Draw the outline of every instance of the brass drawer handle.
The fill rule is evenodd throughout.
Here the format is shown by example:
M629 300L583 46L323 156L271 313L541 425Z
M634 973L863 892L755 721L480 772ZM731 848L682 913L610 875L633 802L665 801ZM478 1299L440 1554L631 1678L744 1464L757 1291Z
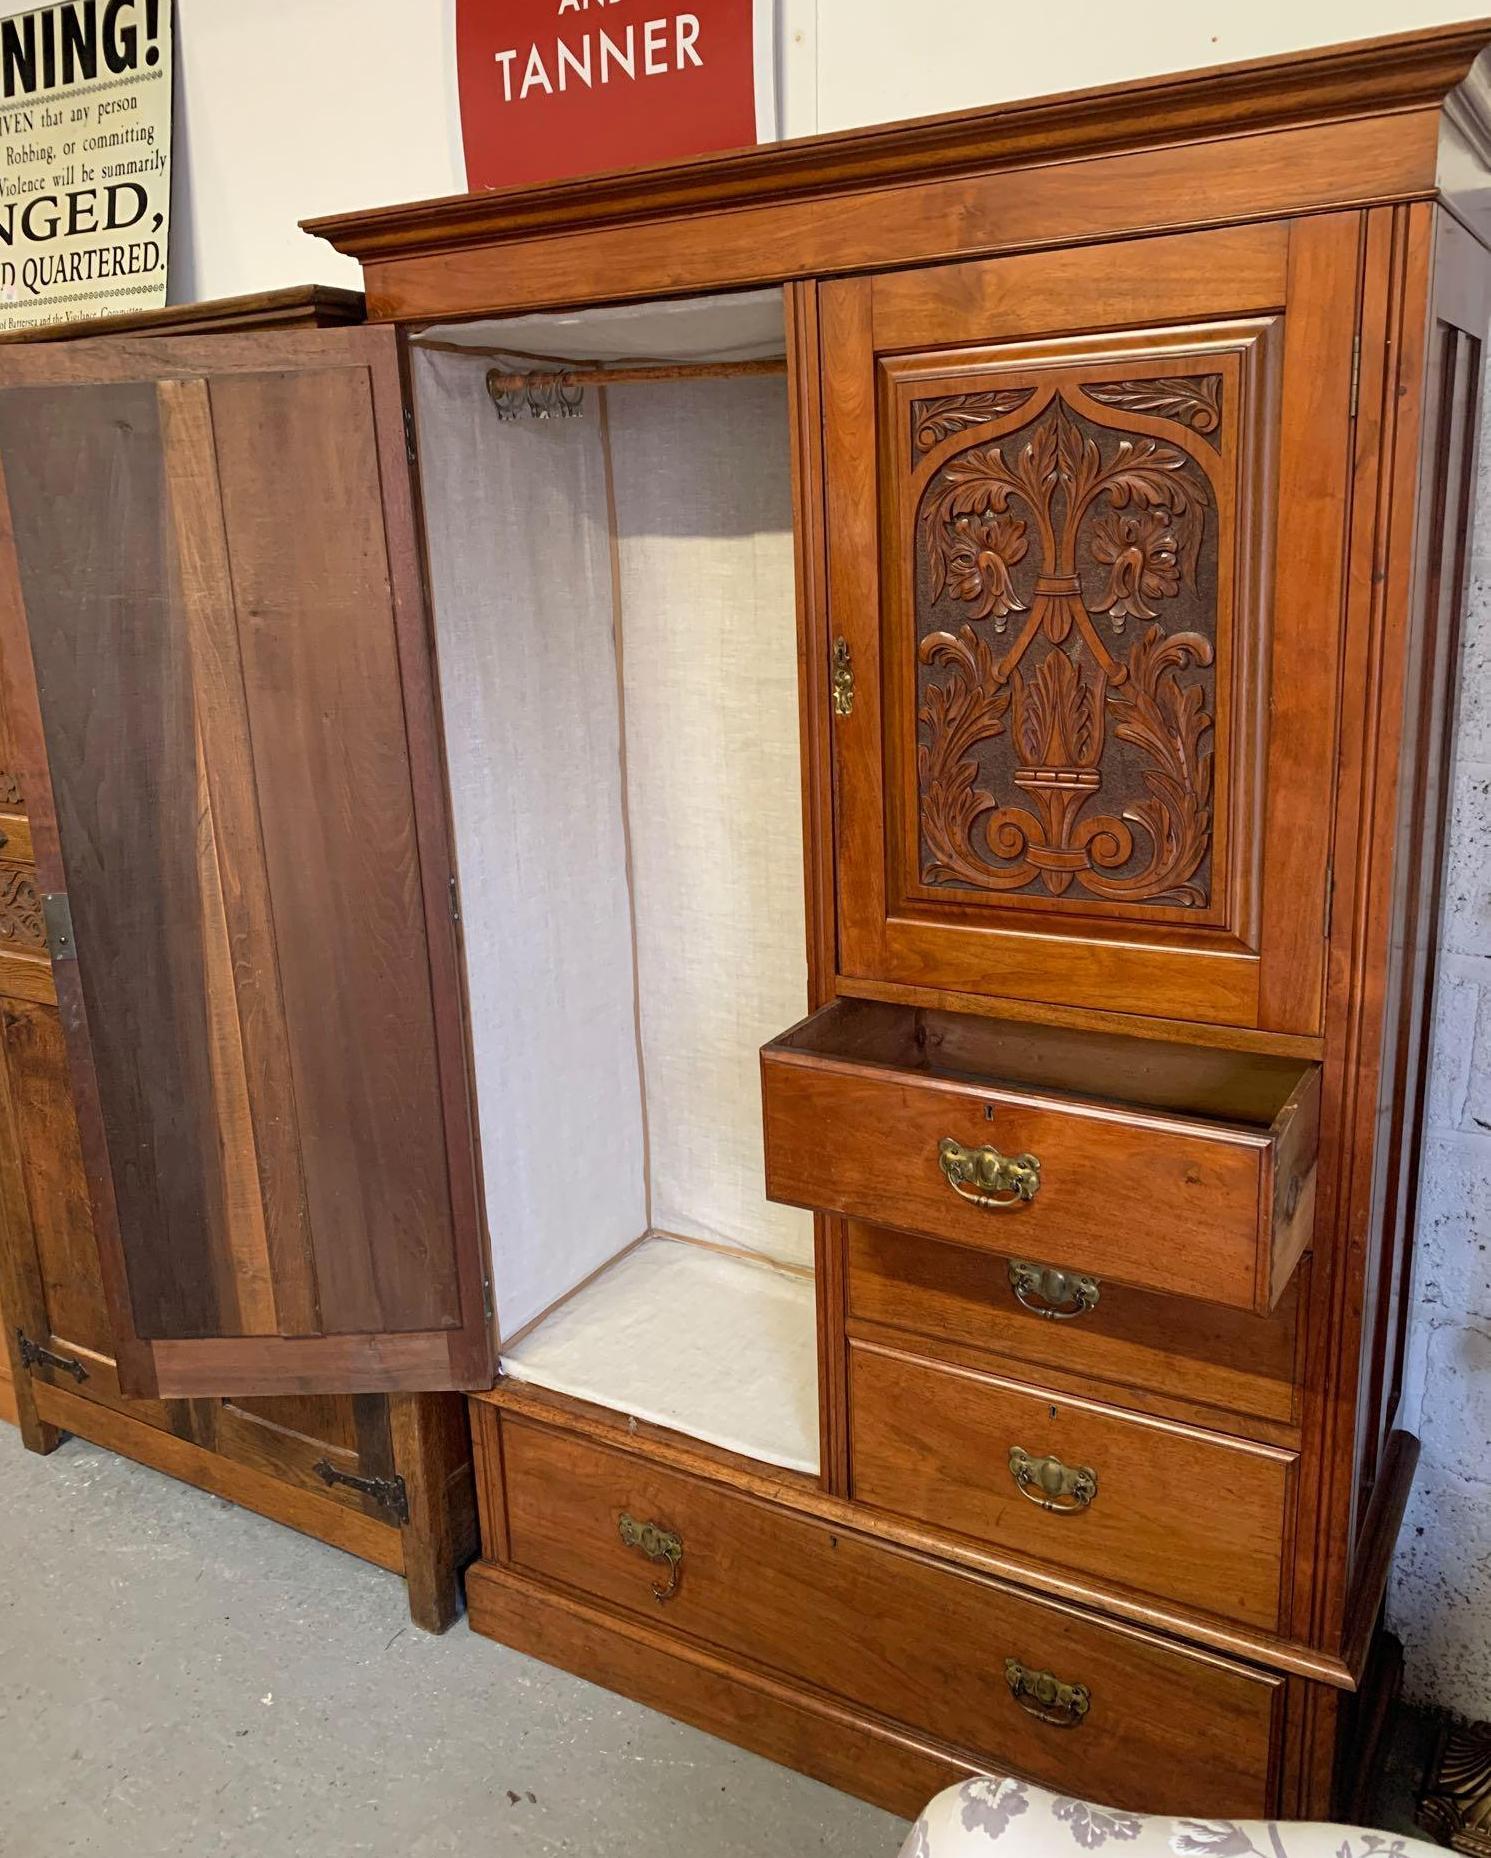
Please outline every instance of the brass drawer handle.
M1012 1259L1008 1266L1008 1276L1015 1298L1024 1308L1044 1318L1056 1320L1069 1320L1094 1310L1100 1299L1100 1281L1093 1276L1068 1272L1032 1261Z
M1074 1514L1086 1509L1097 1496L1098 1480L1095 1471L1086 1466L1068 1466L1054 1456L1036 1458L1016 1444L1010 1448L1008 1461L1010 1473L1023 1495L1043 1509L1056 1514Z
M653 1561L666 1562L669 1570L666 1585L651 1584L654 1597L661 1603L668 1601L677 1591L684 1546L680 1537L651 1522L640 1523L624 1512L619 1519L619 1531L622 1541L629 1547L639 1548L646 1557Z
M1078 1727L1091 1707L1091 1694L1085 1685L1061 1682L1051 1672L1030 1670L1013 1657L1005 1660L1005 1675L1015 1700L1029 1713L1043 1721L1058 1727Z
M969 1148L949 1137L943 1139L939 1147L939 1165L948 1182L959 1196L978 1206L993 1210L1012 1208L1033 1200L1040 1186L1040 1162L1029 1153L1013 1157L1005 1156L992 1146Z

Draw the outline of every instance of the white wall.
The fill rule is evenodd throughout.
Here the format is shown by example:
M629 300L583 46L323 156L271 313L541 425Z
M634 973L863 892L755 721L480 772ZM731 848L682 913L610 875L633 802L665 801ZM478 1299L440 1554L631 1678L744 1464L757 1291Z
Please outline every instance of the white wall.
M1480 460L1477 537L1473 543L1440 956L1441 963L1405 1402L1405 1424L1420 1434L1423 1452L1400 1544L1390 1604L1391 1621L1406 1643L1408 1694L1478 1717L1491 1716L1491 442L1485 442Z
M357 268L295 229L299 217L461 190L447 0L176 0L178 112L172 296L180 301L313 281L355 284ZM1484 471L1457 771L1445 956L1409 1395L1422 1420L1425 1454L1395 1579L1391 1613L1409 1644L1409 1695L1491 1715L1491 879L1491 471ZM972 0L778 0L784 130L802 134L1256 56L1468 17L1478 0L1193 0L1192 5L1071 0L1059 8L1020 9ZM26 10L35 0L0 0L0 14Z

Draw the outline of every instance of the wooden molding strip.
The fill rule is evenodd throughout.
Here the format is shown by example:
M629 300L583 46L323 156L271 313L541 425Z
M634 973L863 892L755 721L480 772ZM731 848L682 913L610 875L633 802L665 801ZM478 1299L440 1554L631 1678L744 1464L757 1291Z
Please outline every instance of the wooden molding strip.
M1491 19L1323 49L1009 103L990 108L801 139L536 187L479 193L305 220L302 228L363 261L517 238L538 231L600 227L739 204L782 203L843 191L1036 161L1147 148L1189 140L1442 105L1491 40Z

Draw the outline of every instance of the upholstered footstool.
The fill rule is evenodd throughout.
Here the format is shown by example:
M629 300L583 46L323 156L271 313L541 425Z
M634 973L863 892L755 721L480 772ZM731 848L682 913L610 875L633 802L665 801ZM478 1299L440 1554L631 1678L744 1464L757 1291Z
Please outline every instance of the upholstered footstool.
M1134 1814L1057 1794L1018 1780L989 1776L969 1780L936 1795L916 1821L902 1849L901 1858L1076 1858L1110 1845L1103 1858L1372 1858L1443 1858L1439 1847L1425 1842L1337 1824L1261 1820L1237 1821Z

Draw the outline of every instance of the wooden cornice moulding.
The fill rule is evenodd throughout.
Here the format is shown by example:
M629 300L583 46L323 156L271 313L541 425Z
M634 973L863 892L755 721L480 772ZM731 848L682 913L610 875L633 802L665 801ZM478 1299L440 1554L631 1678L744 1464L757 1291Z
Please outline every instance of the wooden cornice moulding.
M330 326L364 321L363 293L318 283L191 303L169 304L143 312L137 310L57 324L0 332L0 345L69 341L121 335L148 335L205 334L250 328Z
M885 185L1099 154L1127 153L1179 143L1445 106L1491 43L1491 18L1418 32L1002 104L994 107L816 136L534 187L469 194L305 220L302 229L367 262L521 238L542 231L594 229L739 205L779 204ZM1455 100L1456 125L1476 124L1483 145L1490 117L1483 102ZM1431 192L1437 175L1426 170L1421 187Z

